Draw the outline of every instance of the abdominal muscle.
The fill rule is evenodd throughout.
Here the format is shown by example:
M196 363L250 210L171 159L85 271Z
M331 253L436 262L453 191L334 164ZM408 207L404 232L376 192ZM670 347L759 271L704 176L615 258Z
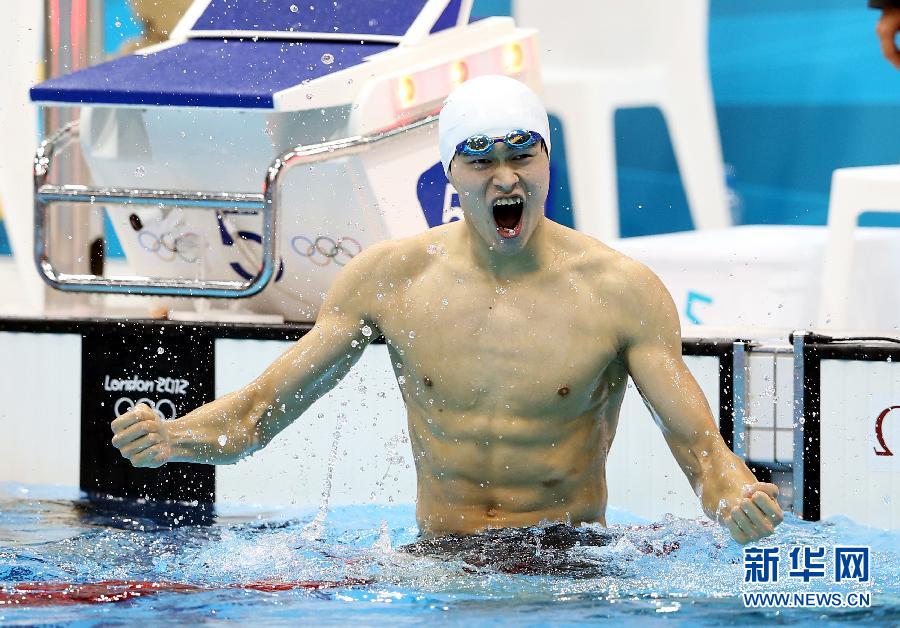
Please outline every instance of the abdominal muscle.
M589 522L605 523L607 493L605 481L605 461L614 430L604 418L592 414L569 419L444 413L429 421L416 407L408 407L411 441L418 479L417 518L422 535L427 537L451 533L475 533L488 528L523 527L549 522L565 522L574 525Z

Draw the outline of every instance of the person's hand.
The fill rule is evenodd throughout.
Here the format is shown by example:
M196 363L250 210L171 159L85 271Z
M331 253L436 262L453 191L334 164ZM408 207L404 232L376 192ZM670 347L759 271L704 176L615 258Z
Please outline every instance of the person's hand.
M112 421L111 426L113 433L112 443L119 451L127 459L136 467L156 468L168 462L172 454L171 443L164 420L145 404L141 403Z
M900 69L900 51L897 47L895 37L900 28L900 8L885 8L876 26L876 32L881 44L882 51L885 58L898 69Z
M783 521L783 513L777 502L778 488L774 484L758 482L744 487L741 497L733 502L727 503L721 519L731 535L738 543L743 544L761 539L774 533L775 527Z

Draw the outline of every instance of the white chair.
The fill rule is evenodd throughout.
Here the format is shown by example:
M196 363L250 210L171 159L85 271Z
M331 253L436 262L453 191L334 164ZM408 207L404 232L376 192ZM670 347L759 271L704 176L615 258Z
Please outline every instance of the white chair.
M824 327L846 328L850 320L848 301L854 264L854 238L860 214L869 211L900 212L900 165L836 169L833 173L828 212L828 233L822 270L819 324ZM900 277L900 267L895 276Z
M600 239L619 237L614 122L615 109L655 105L664 113L696 229L723 228L731 225L726 193L722 157L709 76L707 50L708 0L601 0L579 1L515 0L513 13L520 26L538 28L542 54L544 98L548 111L562 119L576 228Z

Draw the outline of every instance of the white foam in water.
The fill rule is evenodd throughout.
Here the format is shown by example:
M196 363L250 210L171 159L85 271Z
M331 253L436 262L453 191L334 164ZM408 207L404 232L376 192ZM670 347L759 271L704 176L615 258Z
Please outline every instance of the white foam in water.
M0 607L1 623L180 621L211 618L258 623L313 622L388 624L449 619L459 623L586 623L606 619L623 622L659 617L678 618L682 625L765 623L817 626L830 620L855 619L888 626L900 614L900 532L861 527L844 518L814 524L789 515L774 537L759 544L781 547L783 572L775 591L864 591L871 592L872 609L787 609L754 612L750 618L739 597L744 588L743 550L709 520L670 518L649 525L611 507L608 514L611 530L622 535L606 547L571 547L569 559L606 566L595 577L539 576L499 572L489 566L474 567L461 561L411 555L399 547L415 541L418 533L412 505L328 507L328 491L310 524L308 510L283 511L275 518L252 515L241 520L235 506L216 525L165 529L123 514L110 520L73 501L55 499L45 491L0 491L0 589L34 581L92 583L108 580L145 580L186 583L214 589L198 594L160 593L149 599L117 604L79 605L12 609ZM872 583L860 586L835 584L827 578L808 583L787 576L787 549L795 545L832 546L839 544L871 546ZM238 588L245 583L322 581L322 590L257 591Z

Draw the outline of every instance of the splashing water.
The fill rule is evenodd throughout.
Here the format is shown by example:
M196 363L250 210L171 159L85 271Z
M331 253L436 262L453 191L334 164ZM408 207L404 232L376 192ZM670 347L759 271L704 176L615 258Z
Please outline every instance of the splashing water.
M388 525L387 520L382 519L380 526L380 530L378 538L373 545L373 549L381 553L386 555L393 552L393 548Z
M301 534L301 538L307 541L318 540L323 537L324 524L328 515L331 495L334 469L337 463L338 449L341 436L347 423L347 415L341 412L338 416L327 465L325 481L321 495L321 501L317 512L313 520L305 526Z
M172 528L134 514L97 512L82 498L0 486L0 600L25 583L92 583L119 580L175 583L161 592L127 602L20 608L0 605L0 621L11 624L165 622L219 619L257 624L321 622L324 616L336 623L405 624L453 618L456 623L545 624L650 621L662 614L681 625L791 624L810 627L838 621L863 621L873 625L895 625L900 609L900 532L873 530L841 518L814 524L789 516L769 545L870 545L872 609L791 609L747 611L738 597L745 588L742 550L709 521L672 518L651 525L612 507L607 514L615 541L602 547L572 547L562 552L543 543L539 555L577 563L598 565L597 575L523 575L453 557L412 555L401 546L417 540L413 505L334 507L309 541L304 535L323 510L281 510L277 517L259 515L246 507L220 505L218 524ZM843 585L781 578L779 591L842 590Z

